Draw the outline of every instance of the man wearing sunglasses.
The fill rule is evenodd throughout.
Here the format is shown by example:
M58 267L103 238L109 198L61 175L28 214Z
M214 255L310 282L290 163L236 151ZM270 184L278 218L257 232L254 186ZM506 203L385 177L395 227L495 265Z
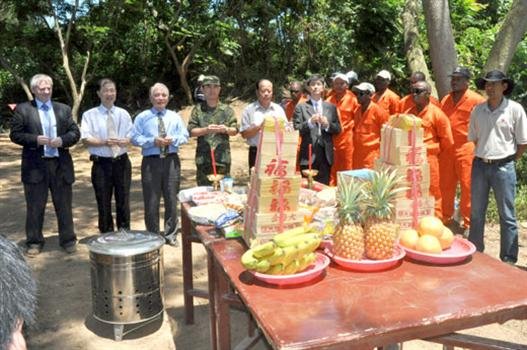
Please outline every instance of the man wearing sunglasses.
M354 112L353 140L354 144L353 161L353 169L373 168L375 160L379 158L381 133L382 125L388 121L389 117L388 113L376 103L371 100L372 96L375 92L374 86L366 81L353 87L353 91L357 97L359 103Z
M413 95L411 91L414 84L420 81L426 81L426 75L422 72L418 71L412 73L409 78L410 93L399 100L398 111L400 113L404 113L415 106L415 103L413 99ZM439 107L441 107L441 105L437 98L430 96L430 102Z
M284 108L288 121L291 121L293 116L296 105L303 102L307 101L307 97L303 94L303 86L302 82L298 81L294 81L290 83L289 91L291 98L284 104Z
M441 171L440 185L442 196L442 202L443 220L446 225L453 226L454 231L462 228L463 236L468 236L468 229L470 225L470 181L471 171L474 154L474 144L467 140L470 113L477 104L484 102L484 98L479 94L469 89L470 71L464 67L457 67L450 76L451 80L451 92L442 99L442 110L449 118L454 142L454 146L449 150L441 154L440 161ZM454 223L453 217L454 213L454 204L458 182L460 186L460 212L463 223L461 227Z
M453 146L453 139L449 119L440 108L430 102L431 86L425 81L420 81L412 86L412 92L415 106L406 112L417 116L422 119L422 126L424 130L424 142L427 148L427 158L430 170L430 186L429 191L435 200L435 216L442 219L442 198L440 188L440 178L439 155Z

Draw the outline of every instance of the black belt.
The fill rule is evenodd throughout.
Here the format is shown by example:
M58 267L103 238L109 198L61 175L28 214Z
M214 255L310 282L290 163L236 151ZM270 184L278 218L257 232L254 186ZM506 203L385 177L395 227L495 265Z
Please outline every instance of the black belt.
M177 156L177 153L173 152L175 153L169 153L165 155L163 156L165 157L162 157L159 155L158 154L154 155L146 155L142 157L145 158L164 158L173 157Z
M97 162L114 162L126 159L128 157L126 152L123 154L116 157L103 157L95 155L90 155L90 161Z
M500 164L509 162L515 160L515 154L514 154L507 157L499 159L489 159L478 157L474 157L478 160L486 164Z

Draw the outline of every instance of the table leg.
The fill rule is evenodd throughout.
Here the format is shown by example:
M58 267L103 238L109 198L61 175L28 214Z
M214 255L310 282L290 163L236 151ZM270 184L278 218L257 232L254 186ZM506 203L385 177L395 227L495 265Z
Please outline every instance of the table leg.
M183 277L183 290L184 298L185 320L185 324L194 324L194 313L193 296L189 293L193 288L193 277L192 254L191 227L191 223L187 213L182 204L181 207L181 231L182 253Z
M218 350L218 342L216 324L216 307L215 298L214 294L216 281L216 272L214 269L214 258L211 252L207 248L207 267L208 271L209 305L209 319L211 342L211 350Z
M213 295L215 307L216 328L217 344L219 350L230 350L231 346L230 331L230 313L229 303L223 298L229 291L229 281L221 267L215 262L213 255L211 261L213 265L215 283L214 284L214 290Z

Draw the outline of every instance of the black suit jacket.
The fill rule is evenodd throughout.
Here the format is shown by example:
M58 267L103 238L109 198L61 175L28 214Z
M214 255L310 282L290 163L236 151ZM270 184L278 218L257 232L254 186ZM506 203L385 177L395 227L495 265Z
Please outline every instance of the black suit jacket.
M37 144L37 136L43 135L43 131L36 103L35 101L18 104L13 117L11 126L10 139L15 143L23 146L21 168L22 183L38 183L43 180L46 169L45 161L42 158L44 154L44 147ZM57 174L62 177L66 183L73 183L75 179L73 163L68 148L78 142L80 138L80 132L78 127L72 118L71 108L64 104L56 102L52 102L53 109L56 119L57 136L62 138L63 145L59 149L59 169Z
M299 104L296 106L293 118L294 129L298 129L302 140L300 147L300 166L307 166L309 162L308 150L309 144L313 144L313 162L315 161L316 153L316 145L322 145L324 149L324 153L329 164L332 165L334 157L333 152L333 144L332 135L337 134L341 132L341 127L336 107L332 104L323 100L322 107L322 113L328 120L329 126L327 131L322 128L320 137L318 134L318 127L309 128L308 121L315 112L311 99L306 102Z

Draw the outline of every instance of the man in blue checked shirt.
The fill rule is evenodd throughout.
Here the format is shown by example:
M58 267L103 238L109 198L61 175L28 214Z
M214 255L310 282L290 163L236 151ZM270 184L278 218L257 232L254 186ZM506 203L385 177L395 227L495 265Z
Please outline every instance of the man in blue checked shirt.
M181 170L180 161L177 153L180 145L187 143L189 136L187 129L180 116L176 112L166 109L169 99L169 91L166 85L157 82L150 89L150 100L153 108L142 112L135 118L132 136L132 143L142 148L141 176L144 204L146 229L151 232L163 234L168 245L179 246L176 237L178 227L177 206L177 196L179 191ZM161 194L165 204L164 230L160 231L159 220L159 210Z

